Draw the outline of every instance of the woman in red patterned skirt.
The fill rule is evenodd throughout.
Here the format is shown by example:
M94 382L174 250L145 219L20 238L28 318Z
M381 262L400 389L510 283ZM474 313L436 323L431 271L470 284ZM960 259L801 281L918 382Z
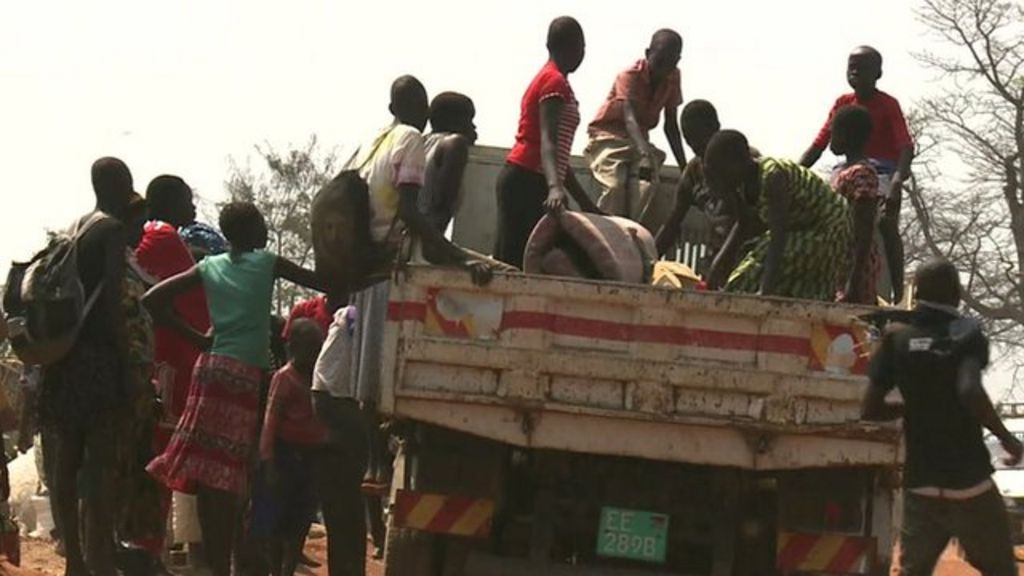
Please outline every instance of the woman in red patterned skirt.
M188 271L159 283L143 299L157 321L180 332L205 351L196 364L184 412L165 452L150 463L147 470L173 491L197 494L206 561L214 576L229 576L239 500L246 491L250 465L258 437L260 386L264 372L269 368L269 343L272 293L276 277L318 290L322 286L315 274L265 250L268 232L265 221L255 204L241 202L228 204L220 214L220 227L232 246L229 253L209 257ZM213 328L211 334L201 334L174 312L175 297L201 285L206 294Z

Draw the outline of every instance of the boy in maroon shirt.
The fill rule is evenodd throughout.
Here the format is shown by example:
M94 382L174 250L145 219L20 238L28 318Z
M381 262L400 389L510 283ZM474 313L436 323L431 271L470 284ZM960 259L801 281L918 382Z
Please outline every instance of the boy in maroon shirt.
M882 75L882 55L876 50L866 45L853 50L848 59L847 80L853 92L839 97L833 106L826 122L814 142L801 158L801 164L809 168L814 165L830 142L832 121L837 111L846 105L858 105L867 109L872 118L873 130L864 152L876 168L880 182L880 193L884 200L884 210L879 226L892 287L892 301L902 301L904 289L903 244L899 234L899 217L903 184L909 176L914 152L914 145L899 103L895 98L877 88L877 83Z
M300 318L292 322L288 335L289 362L273 376L259 447L261 459L265 463L275 503L274 535L271 546L272 575L292 576L302 556L302 546L317 504L313 491L312 466L318 450L327 439L327 430L313 414L311 390L313 370L325 336L314 319Z

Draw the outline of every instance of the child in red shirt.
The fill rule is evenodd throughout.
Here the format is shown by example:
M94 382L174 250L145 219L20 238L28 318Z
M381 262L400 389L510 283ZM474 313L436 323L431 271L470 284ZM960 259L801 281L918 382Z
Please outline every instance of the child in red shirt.
M801 164L809 168L815 164L830 141L832 123L837 111L844 106L857 105L866 108L871 116L873 129L864 151L867 158L876 166L880 182L880 194L884 201L883 215L879 223L892 291L892 301L902 301L904 288L903 275L903 244L899 234L899 217L903 184L909 176L914 152L914 145L899 103L895 98L877 88L877 83L882 75L882 55L874 48L863 46L855 49L848 58L847 80L854 92L839 97L830 112L827 120L814 142L801 158Z
M271 385L260 443L260 459L265 463L274 503L275 518L270 553L274 573L283 576L292 576L301 557L303 543L317 505L313 487L312 464L317 450L327 439L327 431L313 413L311 391L313 370L325 336L315 321L303 318L293 321L288 332L288 345L289 363L275 374Z

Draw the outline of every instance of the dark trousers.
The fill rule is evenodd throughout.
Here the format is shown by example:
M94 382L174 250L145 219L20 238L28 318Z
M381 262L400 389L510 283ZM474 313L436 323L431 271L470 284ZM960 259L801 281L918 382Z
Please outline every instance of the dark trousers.
M921 496L908 492L904 492L904 511L900 542L900 573L906 576L931 576L939 558L948 545L951 538L956 538L965 553L967 561L985 576L1014 576L1018 573L1011 543L1008 518L1001 495L993 488L982 495L966 500L953 500Z
M356 402L350 399L338 399L321 392L314 392L314 408L318 417L330 429L330 441L314 464L314 481L321 500L321 506L327 531L328 547L328 572L330 576L365 576L366 538L366 522L361 484L367 467L368 441L364 419Z
M522 269L524 254L529 237L537 223L544 215L543 204L548 194L548 187L544 176L511 164L506 164L498 176L496 187L498 211L497 237L494 252L494 258Z

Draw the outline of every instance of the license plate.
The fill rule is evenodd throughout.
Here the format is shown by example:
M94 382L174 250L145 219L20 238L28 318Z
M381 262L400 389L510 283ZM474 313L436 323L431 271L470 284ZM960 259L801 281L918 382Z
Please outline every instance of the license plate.
M664 563L666 557L669 516L664 514L633 510L604 507L601 514L598 537L597 555L603 557L628 559L656 563Z

